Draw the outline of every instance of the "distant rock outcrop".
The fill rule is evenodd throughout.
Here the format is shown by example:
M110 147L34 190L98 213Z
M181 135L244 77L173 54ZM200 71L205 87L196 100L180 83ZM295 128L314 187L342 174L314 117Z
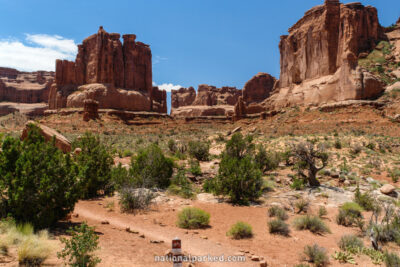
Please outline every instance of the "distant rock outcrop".
M320 105L325 103L349 100L365 99L378 96L383 90L383 85L379 79L358 66L358 57L360 53L372 51L378 41L385 38L382 28L379 23L376 8L369 6L364 6L360 3L341 4L338 0L326 0L324 5L317 6L306 12L304 17L289 29L289 35L281 37L279 48L281 53L281 70L280 79L272 96L266 101L265 106L269 109L279 109L283 107L297 105Z
M233 87L227 87L217 88L214 86L204 85L199 85L197 92L191 87L187 89L185 87L178 90L172 90L171 97L171 102L172 106L171 111L171 115L177 117L192 117L215 116L232 116L234 113L234 106L243 92Z
M28 113L37 115L43 113L44 108L43 107L48 101L48 97L51 85L54 79L54 72L39 71L35 72L21 72L15 69L0 67L0 102L4 102L0 106L0 114L2 115L17 111L25 112L28 108Z
M101 26L98 33L86 38L78 48L78 53L75 62L64 60L56 60L56 83L52 86L49 97L49 109L55 109L69 107L83 107L84 99L94 99L99 102L99 108L105 108L120 109L132 111L149 111L166 112L166 93L152 87L152 59L151 51L148 45L135 41L136 36L132 34L123 35L123 45L120 40L120 34L114 33L107 33Z

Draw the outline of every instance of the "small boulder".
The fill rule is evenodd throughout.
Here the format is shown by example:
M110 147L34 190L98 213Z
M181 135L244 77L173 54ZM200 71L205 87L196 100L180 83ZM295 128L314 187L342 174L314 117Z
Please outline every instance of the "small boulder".
M28 137L27 136L31 126L34 125L38 127L40 131L41 134L47 142L53 141L52 140L54 136L55 139L55 146L59 149L63 151L64 153L68 153L71 152L71 144L69 140L65 137L53 129L38 123L34 121L28 121L26 124L21 136L21 140L23 140Z
M394 194L392 193L394 192L396 188L392 185L388 184L385 185L380 188L380 192L383 194L388 195Z
M259 266L262 267L267 267L268 265L266 261L261 261Z

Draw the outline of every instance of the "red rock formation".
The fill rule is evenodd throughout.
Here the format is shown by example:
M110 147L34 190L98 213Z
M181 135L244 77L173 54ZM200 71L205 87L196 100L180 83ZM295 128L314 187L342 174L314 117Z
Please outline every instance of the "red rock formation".
M174 109L185 106L187 106L191 105L194 101L196 97L196 92L194 88L192 87L188 87L190 88L181 88L177 90L172 90L171 93L171 107Z
M248 104L254 103L258 103L263 101L270 96L271 93L274 87L276 80L274 77L266 73L259 73L255 76L245 84L243 91L243 100Z
M152 111L158 112L161 113L167 113L167 103L166 98L167 100L167 95L165 90L161 90L157 87L153 87L152 90L152 100L153 98L152 107Z
M14 69L8 68L0 68L0 101L3 102L28 103L38 103L47 102L49 91L54 78L54 73L52 72L39 71L35 72L20 72Z
M186 89L182 88L178 90L174 90L171 95L172 108L171 109L171 115L179 117L189 117L212 116L232 116L234 113L234 106L243 92L233 87L228 87L216 88L215 86L203 85L199 85L197 92L197 96L193 88Z
M107 33L101 26L98 33L91 36L85 39L82 44L78 46L78 53L75 62L60 60L56 60L56 84L52 87L49 98L49 105L51 109L67 107L69 102L68 97L77 90L78 86L90 84L103 84L110 89L108 93L114 92L113 98L117 98L124 101L121 97L128 93L132 98L134 94L128 92L119 94L122 89L128 91L137 91L139 95L147 96L148 100L140 106L147 108L140 111L151 111L154 102L154 107L158 110L164 110L163 103L166 103L166 94L153 89L152 82L152 59L151 51L148 45L135 41L136 36L132 34L123 35L124 43L122 44L120 40L120 35L116 33ZM139 109L132 104L132 106L123 105L123 107L118 107L118 105L112 105L112 108L130 110L135 111ZM100 107L110 105L100 102ZM158 95L153 99L152 96L153 92ZM141 97L136 101L132 102L142 101Z
M357 66L357 58L360 53L369 51L374 48L376 42L384 38L383 30L379 23L376 9L370 6L365 7L359 3L340 4L338 0L326 0L324 5L315 7L305 13L305 16L289 29L289 36L281 36L281 41L279 46L281 54L281 73L278 88L272 97L265 102L268 108L278 109L285 106L296 105L318 105L328 102L340 101L352 99L360 99L377 96L383 89L377 78L368 74Z
M234 108L234 118L233 116L234 121L242 119L246 114L246 106L243 100L243 99L242 95L238 100Z
M54 136L55 142L55 146L61 150L65 153L70 152L71 150L71 144L69 140L55 130L44 125L38 123L34 121L28 121L25 126L22 133L21 138L23 141L28 135L29 130L31 126L31 125L35 125L40 128L40 133L42 134L44 138L47 142L52 141Z
M84 105L83 120L85 121L94 120L99 118L98 110L99 106L99 102L91 99L87 99L85 100L84 101Z

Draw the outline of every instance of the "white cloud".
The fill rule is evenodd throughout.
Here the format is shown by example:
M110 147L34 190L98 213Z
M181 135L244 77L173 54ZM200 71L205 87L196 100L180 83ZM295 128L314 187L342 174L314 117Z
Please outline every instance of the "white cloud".
M164 90L168 92L171 92L171 90L177 90L183 87L180 85L174 85L171 83L166 83L159 85L157 85L157 84L153 82L153 86L158 86L159 89Z
M24 71L33 71L40 70L55 71L55 59L66 59L73 60L77 52L77 46L73 40L67 39L57 35L35 34L26 34L25 42L13 39L0 39L0 67L9 67Z

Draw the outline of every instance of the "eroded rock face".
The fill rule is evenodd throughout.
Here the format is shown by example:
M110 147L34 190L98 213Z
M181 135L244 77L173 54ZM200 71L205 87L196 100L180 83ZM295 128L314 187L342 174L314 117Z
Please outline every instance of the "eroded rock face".
M99 105L98 101L96 101L91 99L87 99L84 101L84 105L83 120L85 121L94 120L99 118L98 109Z
M77 93L80 97L91 96L92 92L81 92L86 88L80 86L94 84L101 84L108 89L107 96L114 98L110 100L113 104L101 102L103 101L108 102L108 99L97 100L101 108L105 106L112 106L116 109L122 109L132 111L152 111L154 105L155 111L164 112L166 105L166 93L152 87L152 59L151 51L148 45L140 42L136 42L136 36L132 34L123 35L123 44L120 40L120 34L114 33L107 33L101 26L98 33L91 36L85 39L82 44L78 46L78 53L75 62L64 60L56 60L56 83L51 87L49 98L49 105L50 109L55 109L74 106L79 102L79 105L83 105L83 101L71 101L69 95ZM120 106L113 100L124 95L129 95L130 104L123 98ZM148 99L143 102L143 97Z
M171 93L171 105L173 109L177 108L191 105L194 101L196 97L196 92L194 88L192 87L188 87L190 88L181 88L177 90L172 90Z
M54 78L54 73L52 72L41 71L33 72L21 72L17 70L9 68L0 68L0 101L3 102L28 103L43 103L47 102L49 91Z
M272 76L266 73L258 73L258 74L248 81L245 85L243 91L243 101L247 103L247 104L263 102L267 97L268 98L273 90L276 79Z
M271 109L277 109L288 106L297 105L318 105L326 103L355 99L363 99L378 96L383 90L383 86L376 77L364 70L359 68L357 61L359 54L370 51L378 41L384 38L383 30L379 23L376 9L370 6L364 6L359 3L340 4L338 0L326 0L324 5L315 7L305 13L305 16L289 29L289 36L281 36L281 41L279 46L281 54L281 71L279 83L272 97L266 101L266 106Z
M28 135L28 133L30 129L31 125L36 125L40 130L40 132L46 141L48 142L52 141L53 137L55 138L55 146L61 150L65 153L70 152L71 150L71 142L65 137L59 133L55 130L44 125L38 123L34 121L28 121L25 126L22 133L21 138L23 141Z
M185 87L178 90L173 90L171 94L171 102L172 106L171 111L171 115L178 117L192 117L215 116L233 116L234 112L234 106L243 92L233 87L228 87L216 88L215 86L205 85L199 85L197 92L191 87L187 89Z

